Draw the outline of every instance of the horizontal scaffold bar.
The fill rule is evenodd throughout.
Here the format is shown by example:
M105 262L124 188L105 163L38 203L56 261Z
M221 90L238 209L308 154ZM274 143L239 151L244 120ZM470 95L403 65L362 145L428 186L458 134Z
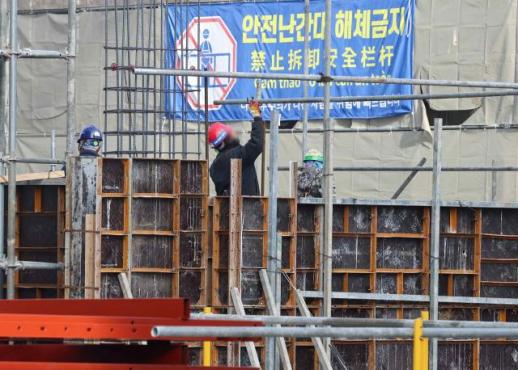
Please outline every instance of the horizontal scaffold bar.
M246 315L246 316L230 314L191 314L191 319L204 320L219 320L230 321L234 320L260 322L264 324L275 325L307 325L322 326L345 327L405 327L410 328L414 326L414 320L406 319L385 319L363 318L324 317L275 316L259 315ZM433 321L429 320L424 322L424 327L459 328L518 328L518 323L496 322L466 321L443 320Z
M518 95L518 90L514 90L491 91L479 91L459 93L425 94L409 94L379 95L358 96L338 97L331 97L330 102L353 102L376 101L416 100L437 99L473 98L478 97L486 97L513 96ZM322 97L311 97L309 98L297 97L292 98L260 99L259 102L263 104L297 104L320 103L324 101ZM249 99L228 99L226 100L215 100L213 104L220 105L240 105L249 103Z
M30 58L53 59L65 59L71 56L66 53L54 50L42 50L24 49L18 50L0 49L0 57L9 58L13 55L15 55L20 58Z
M236 327L228 326L224 327L186 326L155 326L152 330L152 337L178 337L193 338L197 337L226 338L238 338L243 337L247 338L274 337L304 338L321 337L340 339L401 338L409 338L413 336L413 328L366 327L361 328L333 327ZM514 328L423 328L424 337L465 339L476 338L486 339L503 338L518 338L518 330Z
M418 171L433 172L433 167L405 166L366 166L339 166L333 168L334 171L339 172L349 171L352 172L369 172L373 171L378 172L395 172ZM443 167L440 171L447 172L505 172L518 171L518 167L514 166L474 166L470 167ZM288 171L289 167L282 166L277 169L280 171Z
M333 292L332 297L334 299L361 300L388 301L423 303L429 302L429 296L427 295L390 294L372 293L342 292ZM468 304L499 305L518 305L518 298L503 298L481 297L455 296L439 296L439 303L445 303ZM322 298L324 294L320 291L301 291L302 295L307 298Z
M131 70L137 75L157 75L180 76L205 77L236 78L247 79L270 80L293 80L323 82L339 82L385 84L420 85L439 86L493 88L518 89L518 83L510 82L484 81L441 80L423 79L415 79L384 77L344 76L325 76L321 74L297 74L275 73L234 72L210 71L158 68L150 68L132 67Z

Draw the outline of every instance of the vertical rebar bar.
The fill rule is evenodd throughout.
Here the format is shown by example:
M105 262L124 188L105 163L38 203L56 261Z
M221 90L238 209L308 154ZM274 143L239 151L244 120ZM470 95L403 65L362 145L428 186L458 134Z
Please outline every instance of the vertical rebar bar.
M16 257L15 252L16 222L16 210L17 206L16 197L16 161L9 161L8 170L8 185L7 240L7 260L8 264L7 275L7 299L15 299L15 269L11 266L14 266ZM16 158L16 137L17 121L16 123L17 99L16 93L17 87L17 55L13 54L10 59L9 104L9 158ZM10 15L10 45L12 50L16 50L18 46L17 35L17 0L11 0Z
M304 56L303 73L308 76L309 72L309 34L310 0L305 0L304 9L305 12L304 17ZM309 107L311 105L307 104L303 104L303 118L302 123L303 123L302 146L302 162L305 154L308 150L308 129ZM308 81L303 81L303 97L306 98L308 97L309 84Z
M76 0L68 0L68 44L67 73L67 133L66 154L69 156L74 154L75 146L76 124L76 98L75 94L76 62L76 31L77 27L76 4Z
M441 199L440 186L440 182L442 162L442 118L435 118L434 123L433 165L432 186L432 212L431 235L430 268L430 312L431 320L438 320L438 315L439 309L438 305L439 287L439 260L440 238L440 203ZM430 352L430 370L437 370L437 358L438 342L435 338L430 341L431 345Z
M330 90L331 88L330 81L324 81L324 109L323 116L324 138L324 200L324 240L323 263L324 294L323 307L324 316L331 316L332 296L332 243L333 187L333 161L332 152L333 138L332 123L330 117ZM331 46L331 39L332 5L331 0L325 0L325 29L324 52L324 76L330 76L331 72L330 54ZM330 355L330 339L326 337L323 343L327 354Z
M269 186L268 215L269 219L268 228L268 258L267 265L270 284L272 288L274 300L273 304L279 312L273 313L280 315L280 301L277 302L278 293L277 291L278 285L276 282L280 275L279 271L280 267L277 258L278 254L277 252L278 244L277 240L278 236L277 231L277 208L278 186L278 138L280 119L280 114L278 110L272 110L271 114L270 125L269 156ZM267 339L267 348L266 353L267 363L266 370L272 370L276 369L278 356L274 337Z

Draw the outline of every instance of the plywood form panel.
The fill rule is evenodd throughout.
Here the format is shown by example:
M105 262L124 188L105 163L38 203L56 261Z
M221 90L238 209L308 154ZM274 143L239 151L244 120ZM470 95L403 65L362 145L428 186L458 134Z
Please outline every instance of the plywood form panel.
M101 297L117 297L122 294L117 277L118 273L123 272L127 273L131 283L132 291L135 297L166 297L182 295L188 297L194 305L206 305L206 299L207 217L207 192L208 186L207 165L205 161L190 161L186 164L177 160L145 159L103 159L101 167L101 185L98 194L101 200L100 224L101 230L101 260L99 268L101 273Z
M64 262L64 245L63 241L64 225L64 187L55 185L20 185L17 187L18 209L16 215L16 253L18 259L28 261L51 262ZM16 272L16 298L52 298L63 297L64 281L63 270L25 270Z

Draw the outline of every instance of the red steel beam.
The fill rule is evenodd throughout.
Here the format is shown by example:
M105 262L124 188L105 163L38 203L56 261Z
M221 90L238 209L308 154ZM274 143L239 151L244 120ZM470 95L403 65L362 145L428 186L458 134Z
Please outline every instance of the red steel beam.
M160 364L184 364L188 363L187 346L182 344L171 344L167 342L161 341L159 342L150 342L146 345L104 344L87 345L77 344L32 344L28 345L22 344L12 345L0 344L0 364L3 362L48 362L103 363Z
M4 362L0 362L0 370L230 370L260 370L256 368L244 367L225 367L221 366L217 367L206 367L199 366L177 365L149 364L127 364L122 363L118 364L107 364L85 363L63 363L41 362L13 362L8 361Z
M121 299L99 300L83 300L43 299L41 300L8 300L0 301L0 338L11 339L74 339L108 341L118 341L122 340L135 341L158 340L151 335L151 331L154 326L248 326L252 325L259 326L263 324L243 321L189 320L189 301L182 299ZM166 340L185 341L216 340L220 338L182 338L174 337ZM223 341L236 340L251 340L248 338L230 338Z

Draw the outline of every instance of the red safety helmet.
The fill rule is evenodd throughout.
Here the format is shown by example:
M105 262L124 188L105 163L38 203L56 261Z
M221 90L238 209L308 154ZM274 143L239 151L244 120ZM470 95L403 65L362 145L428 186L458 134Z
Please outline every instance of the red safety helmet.
M217 149L225 140L231 133L232 130L231 127L219 122L218 122L211 125L208 129L208 139L209 143L212 147Z

